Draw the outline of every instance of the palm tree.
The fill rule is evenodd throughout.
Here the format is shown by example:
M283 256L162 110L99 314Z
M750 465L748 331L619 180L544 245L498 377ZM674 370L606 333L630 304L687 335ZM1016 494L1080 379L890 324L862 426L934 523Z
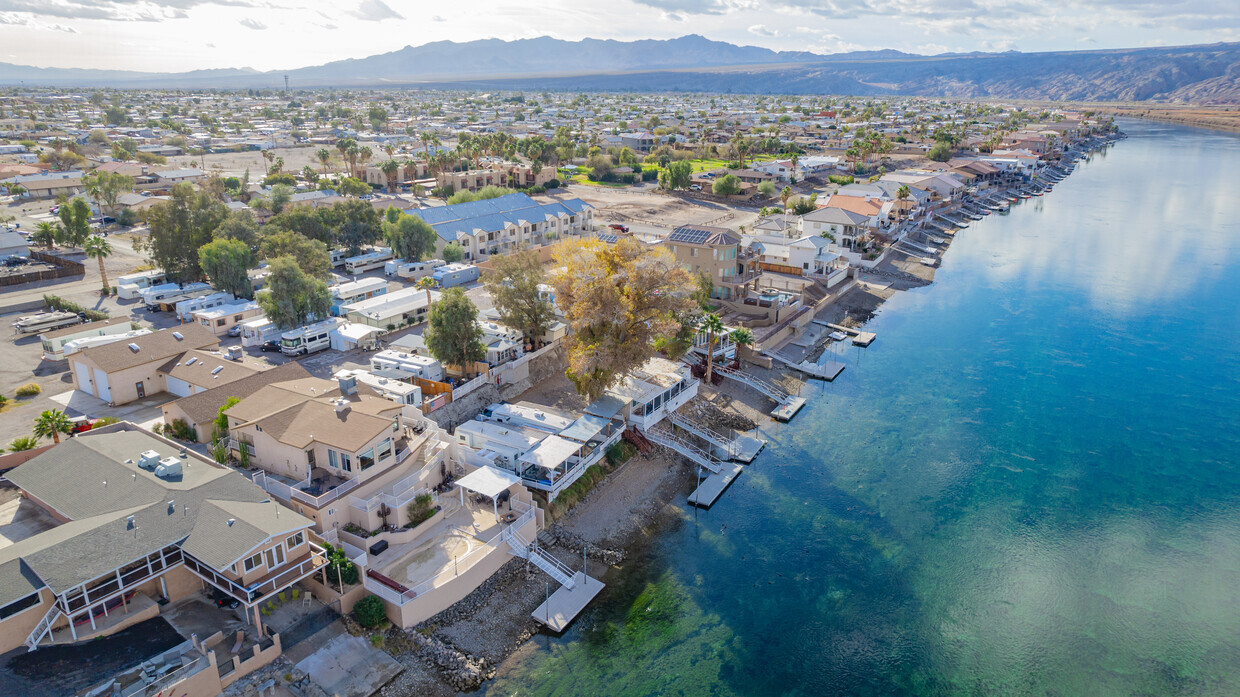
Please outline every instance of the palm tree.
M393 186L401 166L393 159L389 159L383 163L380 167L385 176L386 187L389 194L393 192Z
M358 155L364 167L364 165L372 159L373 152L369 146L362 146L358 152Z
M425 290L427 298L427 317L429 321L430 312L432 307L431 289L437 286L434 278L430 276L425 276L421 278L414 284L416 288Z
M787 214L788 202L793 194L790 186L785 185L780 192L780 199L783 206L785 234L787 234Z
M271 166L274 161L275 157L274 151L266 150L262 150L262 157L268 162L267 171L269 175L273 173Z
M799 180L798 171L799 157L797 153L793 153L791 157L792 170L792 178L795 180Z
M37 244L42 245L49 250L53 248L61 234L61 229L58 224L50 222L41 222L36 225L36 230L31 236L31 240Z
M706 331L708 335L707 352L707 364L705 377L708 384L712 384L713 374L713 357L715 341L716 336L721 333L726 329L718 315L713 313L708 313L704 317L701 323L700 327Z
M335 147L339 152L342 160L346 160L347 161L350 148L356 146L356 142L349 138L342 138L337 141Z
M905 200L910 197L911 191L907 185L902 185L897 189L896 198L901 204L897 211L897 215L898 219L902 219L904 206L902 205Z
M730 335L731 340L737 345L738 349L737 359L739 360L739 348L751 346L754 338L751 331L745 328L739 328Z
M30 450L38 447L38 441L36 437L23 436L15 439L9 444L8 448L10 452L18 452Z
M393 159L393 154L395 150L394 146L390 143L384 143L381 148L387 155L389 160Z
M327 174L327 166L331 156L329 151L325 148L317 150L316 157L321 163L324 176Z
M51 409L43 412L35 419L33 432L36 437L51 437L56 444L60 443L60 433L68 434L72 432L72 424L66 415L61 410Z
M108 280L104 263L104 259L111 254L113 250L105 238L98 235L93 235L84 242L84 249L86 256L97 259L102 282L102 293L106 295L110 290L110 286Z

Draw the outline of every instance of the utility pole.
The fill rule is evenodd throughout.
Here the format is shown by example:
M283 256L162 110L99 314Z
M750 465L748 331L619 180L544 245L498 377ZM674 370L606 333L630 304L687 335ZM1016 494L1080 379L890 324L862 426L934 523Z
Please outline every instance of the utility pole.
M290 75L286 74L282 77L284 77L284 90L287 94L289 87L289 76Z

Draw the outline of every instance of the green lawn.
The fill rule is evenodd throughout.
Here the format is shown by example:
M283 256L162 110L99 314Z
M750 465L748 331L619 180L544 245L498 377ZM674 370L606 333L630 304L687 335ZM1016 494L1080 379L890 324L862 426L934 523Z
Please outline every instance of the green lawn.
M727 168L731 160L727 159L697 159L688 161L692 164L692 173L694 174L723 168ZM779 156L766 154L746 159L747 167L750 163L757 162L765 162L779 159Z

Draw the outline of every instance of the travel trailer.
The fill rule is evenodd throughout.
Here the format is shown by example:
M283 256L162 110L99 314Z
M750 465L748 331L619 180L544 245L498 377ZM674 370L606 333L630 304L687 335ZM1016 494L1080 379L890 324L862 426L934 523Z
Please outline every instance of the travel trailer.
M376 372L386 369L395 369L404 371L423 379L440 382L444 381L444 371L442 365L433 358L410 353L399 352L390 349L377 352L371 356L371 369Z
M178 302L211 294L215 291L208 283L190 283L183 286L168 288L164 287L148 289L142 292L142 296L148 310L154 311L173 310Z
M399 260L388 261L385 265L385 276L396 276L413 281L432 275L435 269L447 264L445 260L437 259L413 262Z
M195 312L209 309L236 302L236 298L233 294L225 292L215 292L200 296L180 301L175 305L177 319L183 322L193 321L193 316Z
M260 347L269 340L279 339L280 332L274 323L265 317L261 317L241 323L241 347Z
M339 267L344 265L347 258L349 257L346 249L340 248L342 249L335 249L330 251L330 261L332 267Z
M333 316L340 316L342 306L368 299L380 295L387 294L387 281L380 278L364 278L355 281L340 283L330 286L329 291L331 298L331 306L330 311Z
M330 319L286 332L282 333L280 338L281 352L288 356L302 356L329 348L330 344L330 333L343 322L338 319Z
M387 248L380 248L373 251L346 259L344 264L347 273L352 274L358 274L377 269L383 269L386 263L393 258L391 250Z
M66 343L63 347L63 355L67 357L82 350L127 340L152 333L151 329L138 329L115 335L104 335L75 339Z
M120 276L117 280L117 294L122 299L131 300L140 298L140 291L150 287L162 284L166 281L166 273L161 270L151 270Z

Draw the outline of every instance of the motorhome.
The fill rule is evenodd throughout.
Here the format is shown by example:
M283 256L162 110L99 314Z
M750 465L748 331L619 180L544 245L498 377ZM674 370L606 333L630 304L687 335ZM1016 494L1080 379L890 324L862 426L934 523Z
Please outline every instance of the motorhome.
M371 356L371 367L373 371L393 368L405 371L423 379L440 382L444 380L444 369L438 361L430 357L387 349L376 353Z
M195 312L209 309L236 302L236 298L232 293L222 292L215 292L201 296L179 301L175 307L177 319L183 322L193 321L193 316Z
M141 290L165 283L167 277L165 272L161 270L151 270L120 276L117 280L117 294L122 299L128 300L139 299Z
M365 278L354 281L341 283L330 286L331 304L330 312L332 316L340 316L344 314L341 310L342 306L357 302L387 293L387 281L379 278Z
M79 338L65 343L62 350L65 357L69 356L86 349L132 339L152 333L151 329L138 329L115 335L103 335Z
M177 302L210 294L216 292L208 283L190 283L179 287L168 288L161 290L153 288L145 290L142 294L145 303L148 310L157 311L165 311L175 309Z
M419 406L422 402L422 391L420 387L404 381L377 375L365 370L344 369L335 373L333 377L337 379L352 377L358 382L373 389L386 399L405 405Z
M344 265L346 260L348 257L348 250L343 248L330 250L330 262L332 267L339 267Z
M279 338L280 332L274 323L265 317L261 317L241 323L241 347L260 347L268 341Z
M280 342L281 346L281 353L288 356L302 356L325 349L330 348L330 333L344 321L334 318L295 329L281 334Z
M376 250L356 256L347 258L344 265L348 274L356 274L378 269L384 268L386 262L394 258L390 249L381 247Z
M85 316L75 313L54 311L21 317L12 324L18 334L26 334L44 332L74 325L85 321Z
M432 275L436 268L446 265L448 263L441 259L431 259L433 260L411 262L400 260L389 261L385 265L385 276L396 276L413 281Z
M432 276L442 288L446 288L460 285L474 281L479 278L479 268L474 265L455 263L442 265L433 270Z

